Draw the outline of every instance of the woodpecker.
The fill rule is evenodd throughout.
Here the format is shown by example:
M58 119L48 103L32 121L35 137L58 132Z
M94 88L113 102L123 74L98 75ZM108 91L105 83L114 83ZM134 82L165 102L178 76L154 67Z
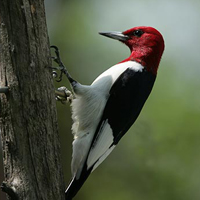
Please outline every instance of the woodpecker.
M83 85L73 79L66 70L65 72L71 84L75 97L72 101L72 118L73 120L72 131L74 135L72 159L71 167L72 173L72 179L65 193L66 200L71 200L78 192L88 177L104 160L112 151L124 135L129 129L135 121L140 113L142 108L150 93L154 84L156 77L158 68L164 49L164 40L161 34L156 29L151 27L142 26L138 27L132 28L123 32L100 32L101 35L117 40L128 46L131 52L130 56L126 59L111 67L96 78L91 85Z

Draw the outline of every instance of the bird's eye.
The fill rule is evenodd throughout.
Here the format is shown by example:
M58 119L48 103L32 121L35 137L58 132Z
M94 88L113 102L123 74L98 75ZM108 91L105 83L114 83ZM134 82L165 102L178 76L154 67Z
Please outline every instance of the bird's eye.
M140 30L135 30L133 33L134 36L140 37L144 32L143 31L139 29Z

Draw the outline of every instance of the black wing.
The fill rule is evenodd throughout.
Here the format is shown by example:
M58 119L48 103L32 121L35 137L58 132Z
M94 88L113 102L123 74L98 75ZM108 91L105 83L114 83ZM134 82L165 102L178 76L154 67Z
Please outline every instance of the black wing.
M147 99L151 91L156 78L156 76L151 73L147 71L137 72L131 69L127 69L118 79L113 86L110 91L110 96L108 100L102 117L102 121L108 118L108 122L113 130L114 139L113 144L117 144L121 138L128 130L135 121L139 115L145 102Z

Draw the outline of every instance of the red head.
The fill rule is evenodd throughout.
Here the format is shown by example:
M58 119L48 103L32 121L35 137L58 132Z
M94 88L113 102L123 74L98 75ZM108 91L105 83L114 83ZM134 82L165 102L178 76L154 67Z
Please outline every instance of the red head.
M104 32L99 34L101 34L111 38L116 39L122 42L127 45L130 49L131 50L131 54L129 58L128 58L121 62L123 62L131 60L141 63L147 70L155 74L157 73L158 66L162 55L164 50L164 41L162 35L155 29L151 27L148 27L142 26L140 27L136 27L123 32Z

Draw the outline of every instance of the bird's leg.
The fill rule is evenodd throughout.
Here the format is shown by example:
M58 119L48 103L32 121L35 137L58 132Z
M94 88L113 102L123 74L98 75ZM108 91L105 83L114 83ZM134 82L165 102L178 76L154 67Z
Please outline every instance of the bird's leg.
M62 62L60 56L58 47L54 46L50 46L55 50L55 57L52 57L52 58L58 65L58 67L52 67L52 69L61 71L60 72L59 79L55 81L59 82L62 81L62 77L64 73L67 77L73 89L77 83L78 82L74 80L68 72L66 68ZM67 102L71 103L74 97L71 91L70 91L64 86L63 86L55 90L56 100L60 101L64 104L68 103ZM53 75L56 79L57 75L57 72L55 71L53 71Z

